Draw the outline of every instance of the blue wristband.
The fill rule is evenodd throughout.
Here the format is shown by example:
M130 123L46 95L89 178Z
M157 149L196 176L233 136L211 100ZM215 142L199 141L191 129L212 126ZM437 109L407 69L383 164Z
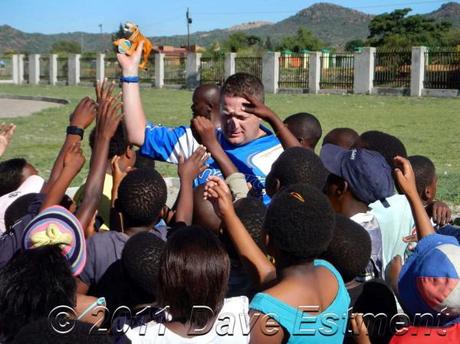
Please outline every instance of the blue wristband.
M128 76L126 77L122 76L121 78L120 76L120 82L133 83L138 83L139 81L139 77L137 76Z

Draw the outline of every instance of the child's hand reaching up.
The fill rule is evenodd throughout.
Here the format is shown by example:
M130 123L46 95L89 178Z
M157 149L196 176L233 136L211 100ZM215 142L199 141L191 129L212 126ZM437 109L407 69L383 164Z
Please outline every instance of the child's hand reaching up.
M88 97L84 97L78 104L73 112L70 117L70 125L78 127L82 129L86 129L92 123L96 116L97 109L96 104L92 98Z
M210 176L206 184L204 194L204 198L211 201L216 213L220 218L224 219L228 216L232 216L235 214L232 197L230 190L224 180L218 177L214 176Z
M102 101L99 105L97 113L96 126L96 138L101 139L110 140L114 134L117 129L122 117L121 111L122 104L117 102L116 98L110 98L112 99Z
M394 171L396 179L400 188L404 193L409 201L417 230L417 236L419 240L428 235L434 233L433 227L418 193L416 188L415 175L409 160L399 156L395 156L394 161L396 167Z
M195 179L197 175L204 171L207 167L205 164L210 155L206 151L206 147L200 145L186 161L182 155L179 156L178 170L178 174L181 181L191 182Z
M408 198L418 196L416 186L415 175L409 160L404 158L400 156L395 156L394 161L396 167L394 171L396 179L400 188Z
M85 162L85 158L82 151L80 142L75 142L69 149L66 153L64 157L64 171L68 172L75 176L79 173Z

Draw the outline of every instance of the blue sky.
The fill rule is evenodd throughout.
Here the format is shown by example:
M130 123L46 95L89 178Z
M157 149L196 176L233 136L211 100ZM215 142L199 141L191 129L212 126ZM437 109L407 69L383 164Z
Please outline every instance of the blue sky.
M259 20L276 22L293 15L300 10L318 2L306 0L233 0L229 1L191 0L138 0L134 1L114 0L0 0L0 25L7 24L25 32L56 33L79 31L90 32L94 33L99 32L99 24L103 25L103 32L112 32L116 30L120 22L130 20L139 24L143 32L149 36L182 34L186 34L185 14L186 8L189 7L193 18L192 31L205 31L217 28L225 28L245 22ZM329 2L359 10L367 13L376 14L391 11L396 8L411 7L414 13L426 13L434 10L447 1L423 0L410 0L406 1L396 0L332 1Z

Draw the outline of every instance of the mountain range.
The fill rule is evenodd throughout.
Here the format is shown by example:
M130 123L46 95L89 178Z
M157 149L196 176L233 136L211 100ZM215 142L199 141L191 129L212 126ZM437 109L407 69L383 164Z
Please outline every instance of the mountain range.
M239 31L258 36L265 40L268 36L275 45L284 36L294 34L299 27L303 26L307 28L323 41L332 47L343 47L347 41L354 39L365 39L369 34L368 25L374 16L366 13L329 3L318 3L300 11L294 15L275 23L255 21L238 25L225 29L218 29L210 31L196 32L190 35L190 43L205 46L217 41L221 42L234 32ZM83 51L103 51L112 49L111 40L111 34L95 34L80 32L54 34L26 33L7 25L1 25L0 30L0 54L9 51L35 53L46 53L50 51L53 44L60 40L76 41L82 45ZM460 3L450 2L441 5L439 9L422 15L440 21L447 21L452 23L453 27L460 28ZM187 41L187 35L175 35L171 36L151 37L155 45L171 45L178 46L185 45Z

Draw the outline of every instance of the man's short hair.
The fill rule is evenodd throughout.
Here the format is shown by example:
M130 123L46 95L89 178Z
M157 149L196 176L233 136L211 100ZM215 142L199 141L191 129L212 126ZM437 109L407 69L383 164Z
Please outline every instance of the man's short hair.
M23 178L23 170L27 163L26 159L20 158L15 158L1 162L0 163L0 197L13 191L17 189L21 185Z
M166 202L167 196L167 189L163 178L156 170L148 169L137 169L128 173L120 184L118 192L117 206L118 210L122 213L125 226L130 227L138 227L151 225L156 221L159 216L162 209Z
M253 75L246 73L237 73L228 77L224 83L221 89L221 95L224 96L239 97L243 97L247 95L255 96L258 100L264 102L264 87L260 79Z

